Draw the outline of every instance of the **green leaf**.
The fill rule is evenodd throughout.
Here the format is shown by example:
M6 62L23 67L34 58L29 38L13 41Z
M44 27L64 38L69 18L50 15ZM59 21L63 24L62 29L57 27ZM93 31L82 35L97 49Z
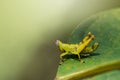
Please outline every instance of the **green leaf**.
M112 10L100 13L96 15L91 17L84 21L79 25L77 27L72 33L68 42L69 43L78 43L86 36L88 32L90 32L95 35L95 39L94 40L90 45L91 45L95 42L98 42L100 46L99 47L96 51L92 53L92 56L86 57L84 58L83 56L82 58L85 62L86 63L82 63L77 59L71 58L66 60L63 64L59 66L57 74L57 79L60 80L68 80L83 79L87 77L93 77L97 75L97 74L101 74L102 77L106 76L105 75L101 73L103 73L107 71L113 70L120 69L120 34L120 9L115 9L117 10ZM112 79L114 76L114 80L116 75L117 74L113 74ZM95 80L97 80L100 78L95 78ZM119 70L117 73L119 73L120 74ZM109 78L111 77L110 75ZM109 72L108 73L109 75ZM102 76L103 75L105 76Z
M120 70L116 70L108 72L107 72L96 76L85 79L83 80L119 80L120 78L119 73L120 75Z

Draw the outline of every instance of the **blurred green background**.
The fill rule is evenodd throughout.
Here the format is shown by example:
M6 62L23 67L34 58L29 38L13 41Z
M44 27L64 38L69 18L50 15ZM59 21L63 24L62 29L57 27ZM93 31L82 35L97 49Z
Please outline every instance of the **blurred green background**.
M0 80L53 80L57 71L58 63L59 65L59 52L56 47L55 43L56 39L61 39L64 43L68 39L70 34L75 27L84 19L99 12L112 9L115 8L119 8L120 6L120 0L69 0L0 0Z

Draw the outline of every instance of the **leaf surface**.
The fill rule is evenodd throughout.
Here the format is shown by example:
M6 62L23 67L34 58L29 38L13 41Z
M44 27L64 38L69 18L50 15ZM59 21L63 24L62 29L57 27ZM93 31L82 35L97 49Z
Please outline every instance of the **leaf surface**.
M68 43L78 43L86 36L88 32L90 32L95 35L95 39L94 40L90 45L90 46L95 43L93 42L98 42L99 44L99 48L94 52L93 52L91 56L86 57L82 57L82 58L85 62L86 63L82 63L78 61L78 59L71 58L66 60L63 64L59 66L58 70L57 75L58 80L69 80L82 79L88 77L93 77L97 75L95 74L101 74L102 78L106 76L106 74L102 74L103 73L107 71L118 69L120 68L120 33L120 9L115 9L117 10L112 10L100 13L96 15L91 17L84 21L79 25L77 27L72 33L68 41ZM99 80L99 78L95 78L94 80ZM112 74L118 76L113 72ZM109 72L107 74L111 75ZM117 73L120 73L118 70ZM110 75L109 77L111 77ZM115 76L114 78L116 78ZM116 77L118 78L120 77Z

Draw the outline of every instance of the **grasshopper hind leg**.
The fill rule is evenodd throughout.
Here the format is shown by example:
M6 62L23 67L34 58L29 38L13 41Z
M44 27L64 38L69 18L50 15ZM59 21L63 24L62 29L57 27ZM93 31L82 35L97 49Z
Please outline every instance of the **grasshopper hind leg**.
M96 43L93 43L95 44L89 47L86 47L83 51L82 53L84 54L87 53L91 53L97 49L99 45L97 41Z

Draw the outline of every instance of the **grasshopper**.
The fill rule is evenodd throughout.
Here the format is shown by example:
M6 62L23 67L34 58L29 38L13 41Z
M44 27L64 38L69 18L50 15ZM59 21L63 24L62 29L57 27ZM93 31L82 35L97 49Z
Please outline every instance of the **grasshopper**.
M59 40L56 41L56 44L59 48L62 53L60 55L60 61L62 61L63 63L64 59L63 61L63 56L64 56L70 53L78 56L79 59L82 63L83 61L80 56L80 55L84 55L89 54L96 50L97 49L99 45L98 42L95 42L94 45L93 45L89 47L88 46L92 40L94 40L95 37L94 36L90 31L85 38L84 36L84 39L80 42L77 44L71 44L63 43Z

